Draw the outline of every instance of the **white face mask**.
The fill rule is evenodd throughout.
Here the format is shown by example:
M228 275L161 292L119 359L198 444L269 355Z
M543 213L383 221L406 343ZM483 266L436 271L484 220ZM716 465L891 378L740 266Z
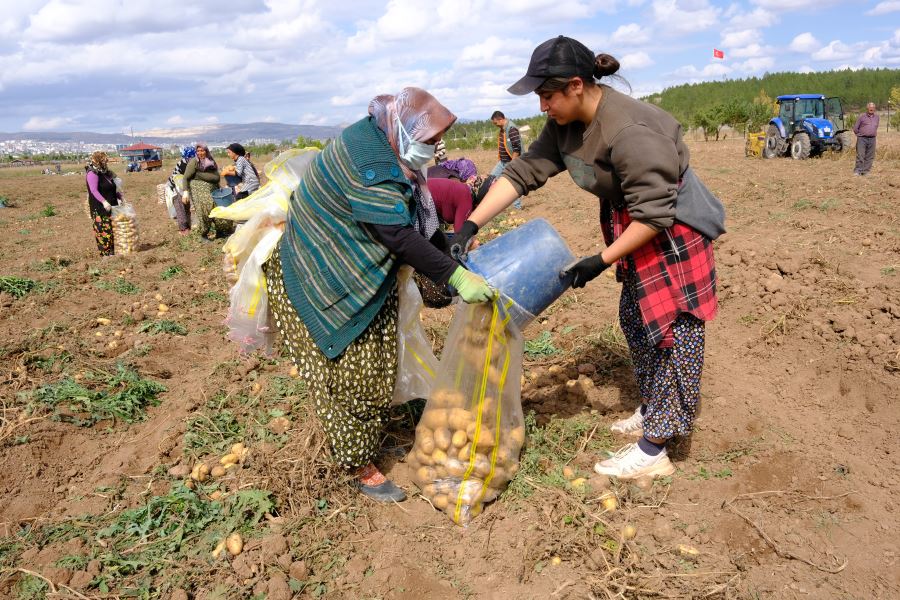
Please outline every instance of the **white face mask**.
M399 118L397 118L398 134L398 144L399 156L413 171L421 171L429 162L433 160L435 153L435 145L431 145L412 139L403 126Z
M435 153L435 146L426 144L415 140L411 140L406 150L400 157L413 171L421 171L427 164L433 160Z

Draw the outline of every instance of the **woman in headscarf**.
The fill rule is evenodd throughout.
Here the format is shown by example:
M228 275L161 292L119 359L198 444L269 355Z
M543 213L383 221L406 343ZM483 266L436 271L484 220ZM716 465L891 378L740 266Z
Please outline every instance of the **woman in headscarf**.
M185 174L189 161L196 157L196 151L194 147L190 146L184 146L181 151L181 158L178 162L169 178L167 183L170 193L174 195L173 204L176 215L176 220L181 234L186 235L190 233L191 222L190 207L190 194L184 193L187 188L187 183L182 182L183 188L182 190L176 182L176 176Z
M91 156L89 164L85 166L85 174L89 212L92 220L97 245L101 256L109 256L114 254L114 241L111 214L112 206L118 205L121 195L117 190L115 182L115 174L108 169L108 157L106 153L101 151L95 151Z
M219 188L220 173L207 145L202 143L195 144L196 156L188 161L184 175L185 186L189 193L189 201L193 202L198 225L198 232L202 241L210 241L210 232L214 237L221 237L232 230L230 222L217 219L211 219L209 215L214 206L212 192Z
M431 95L419 88L405 88L397 96L381 95L371 101L368 116L348 127L316 157L293 194L280 247L266 265L268 294L274 317L290 356L302 373L336 461L355 474L355 484L364 495L383 502L404 500L404 492L384 476L374 464L393 393L397 366L397 314L396 272L401 264L408 264L440 286L450 283L467 303L492 300L494 292L481 277L462 268L433 244L441 242L438 217L422 172L433 159L434 146L457 118Z

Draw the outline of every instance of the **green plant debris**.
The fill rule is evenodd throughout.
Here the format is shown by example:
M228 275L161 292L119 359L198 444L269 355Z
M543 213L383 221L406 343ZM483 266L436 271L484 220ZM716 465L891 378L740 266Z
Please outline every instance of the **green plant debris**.
M128 281L122 277L117 277L113 282L105 281L100 281L95 284L99 289L116 292L123 295L133 295L138 293L142 290L138 286Z
M55 207L48 202L40 212L41 217L54 217L57 213Z
M155 381L144 379L134 370L119 364L115 373L90 373L80 382L68 377L56 383L43 386L26 395L31 397L28 406L31 414L49 410L54 420L70 422L80 426L91 426L100 421L110 419L132 423L145 419L147 406L159 405L158 395L166 390L165 386Z
M0 291L10 294L16 298L22 298L37 287L37 282L31 279L14 276L0 276Z
M611 435L605 430L595 430L595 424L589 415L581 415L565 418L554 418L542 427L537 426L535 414L531 411L525 418L527 442L520 458L520 470L504 493L504 497L515 498L528 498L535 490L534 482L542 486L566 489L569 484L562 472L562 466L570 461L589 435L591 437L584 449L597 454L611 449L614 444Z
M524 345L524 351L526 356L533 359L540 357L551 356L559 353L560 351L553 343L552 336L549 331L544 330L538 336L531 340L526 341Z
M64 257L52 257L38 262L34 268L39 271L44 272L56 272L64 269L72 264L72 260Z
M185 271L182 266L176 264L168 267L162 272L161 277L162 280L167 281L172 279L180 274Z
M146 332L153 335L165 333L182 336L187 335L188 331L186 327L176 322L169 320L159 320L145 323L139 328L139 332L143 333Z

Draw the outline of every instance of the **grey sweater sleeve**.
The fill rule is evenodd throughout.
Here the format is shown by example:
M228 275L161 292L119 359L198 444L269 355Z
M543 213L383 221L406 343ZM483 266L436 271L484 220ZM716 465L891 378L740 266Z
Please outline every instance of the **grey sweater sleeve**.
M631 220L639 221L657 230L668 228L674 223L680 164L678 152L672 139L640 124L632 124L622 129L610 143L610 159L616 173L621 181L621 187Z
M558 149L558 145L555 133L555 127L548 123L537 138L529 147L528 151L510 162L503 171L502 176L508 179L520 195L524 195L543 186L549 178L565 170L566 168Z

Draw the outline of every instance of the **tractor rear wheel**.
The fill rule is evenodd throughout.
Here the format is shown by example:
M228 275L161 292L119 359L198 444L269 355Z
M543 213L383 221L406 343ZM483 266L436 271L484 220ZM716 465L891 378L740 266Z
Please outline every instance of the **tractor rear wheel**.
M853 142L851 134L849 131L845 131L838 133L836 137L838 142L835 148L836 151L841 152L845 152L850 151L853 147Z
M791 145L791 155L794 160L803 160L810 157L811 147L809 135L805 133L799 133L794 136Z
M769 125L766 132L765 145L763 149L763 154L764 158L775 158L783 154L786 146L786 143L779 130L775 125Z

